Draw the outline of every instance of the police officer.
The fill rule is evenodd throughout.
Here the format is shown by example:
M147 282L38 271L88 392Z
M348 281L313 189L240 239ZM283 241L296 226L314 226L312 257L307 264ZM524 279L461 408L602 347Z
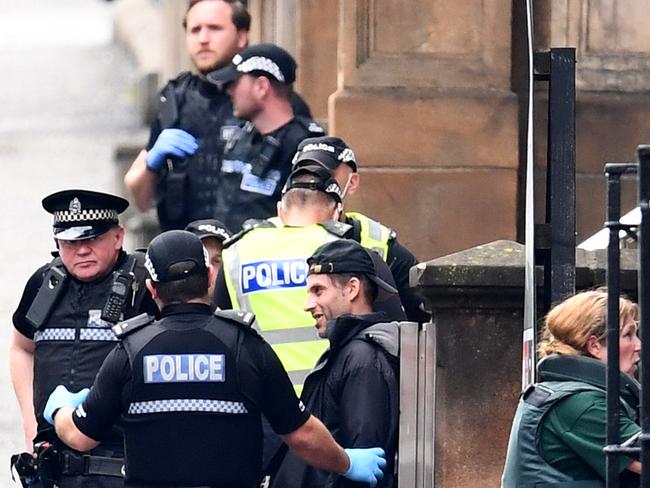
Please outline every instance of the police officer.
M185 229L199 237L209 254L210 261L217 273L221 267L223 246L225 241L233 235L222 222L216 219L201 219L189 223ZM213 287L214 283L212 283L211 288Z
M397 447L399 408L399 327L382 313L373 313L372 306L378 293L397 294L396 290L378 276L371 253L358 243L348 239L340 239L321 245L308 260L307 293L305 308L315 320L318 336L329 339L330 346L307 377L301 399L305 404L332 432L337 442L352 442L354 446L378 445L384 449L388 463L385 477L377 485L383 488L392 488L396 486L393 463ZM336 488L348 488L355 484L333 474L309 467L288 452L284 458L276 475L271 478L273 488L307 488L317 486Z
M299 457L311 464L375 486L386 463L381 448L343 450L319 421L309 413L295 395L288 377L271 349L251 327L254 316L248 313L220 312L212 313L208 304L208 281L214 272L199 238L186 231L168 231L155 238L148 248L146 262L151 278L146 285L162 309L160 321L134 320L117 325L122 341L106 360L89 395L73 394L61 385L50 397L46 410L49 420L54 422L57 433L66 443L80 450L90 449L103 439L112 423L122 415L127 456L125 470L127 487L162 486L186 487L197 486L252 488L260 482L261 432L260 417L262 413Z
M225 149L216 191L216 216L230 228L237 232L248 218L264 219L275 215L276 204L280 197L282 188L291 170L291 161L298 145L303 139L324 134L323 129L309 119L294 114L290 101L296 74L296 63L290 54L274 44L259 44L248 47L235 56L230 65L209 74L208 78L220 86L225 86L233 104L234 115L247 121L237 130L228 142Z
M127 254L122 249L124 230L118 223L118 215L127 208L128 202L120 197L104 193L82 190L65 190L48 196L42 200L43 208L54 216L53 234L58 251L54 260L38 269L28 280L18 307L13 316L14 331L10 352L11 374L23 419L27 449L32 452L32 443L59 445L54 430L43 420L43 410L48 396L59 383L76 390L90 386L104 359L118 341L110 328L112 323L144 312L157 313L157 307L144 286L144 257L143 253ZM105 464L107 471L95 469L95 461L75 463L79 456L70 450L62 454L65 486L118 486L122 486L120 470L121 460L108 459ZM113 429L101 450L91 452L91 458L122 458L122 436ZM40 486L38 481L31 486Z
M409 270L419 262L414 254L405 246L399 242L395 231L359 212L343 212L340 220L353 228L345 237L358 241L365 247L374 250L380 254L388 264L394 277L401 300L409 320L421 323L428 321L430 316L423 310L423 302L409 286ZM353 151L342 139L335 137L317 137L303 140L298 147L293 163L295 168L305 165L317 164L328 170L337 180L342 188L343 200L358 190L360 181L357 162Z
M183 227L192 220L216 217L214 210L217 181L220 175L220 164L225 141L240 122L232 115L232 106L227 95L204 78L207 73L227 65L235 54L247 45L251 19L244 2L237 0L190 0L183 23L187 51L198 73L185 72L169 82L161 91L159 112L151 127L149 141L145 149L141 151L124 178L126 186L130 189L137 207L144 211L156 204L160 224L163 230ZM309 109L299 97L293 96L292 103L296 112L309 117Z
M351 230L351 226L338 221L341 202L341 188L328 171L319 166L302 166L291 174L286 184L282 198L278 205L279 225L275 219L247 222L247 228L228 242L223 254L223 265L215 286L215 305L221 309L231 309L254 312L257 317L256 325L267 341L271 343L296 387L300 390L305 377L328 346L327 341L319 340L314 330L313 317L304 310L307 270L307 258L323 243L343 238ZM379 309L386 310L395 321L405 319L399 299L396 295L390 299L373 305ZM377 254L372 253L383 268L385 279L393 283L390 271Z

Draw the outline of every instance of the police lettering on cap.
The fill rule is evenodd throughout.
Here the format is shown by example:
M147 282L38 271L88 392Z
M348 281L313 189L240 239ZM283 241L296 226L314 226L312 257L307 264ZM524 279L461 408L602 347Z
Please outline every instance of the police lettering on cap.
M258 44L249 46L233 57L230 65L212 72L207 75L208 80L222 87L236 80L243 74L249 74L255 76L263 76L287 85L295 82L296 63L293 57L285 50L274 44Z
M289 176L282 192L283 195L290 190L299 188L323 192L332 198L338 203L342 203L342 192L339 184L335 178L324 168L318 165L306 165L295 169Z
M203 219L190 222L184 229L192 233L202 240L209 237L213 237L217 239L222 243L233 235L222 222L216 219Z
M378 276L376 270L373 257L368 251L357 242L349 239L340 239L321 245L307 261L309 267L308 271L308 275L315 274L362 274L375 283L382 290L392 294L397 293L397 290Z
M149 245L145 258L145 265L153 282L169 282L184 279L207 270L210 264L208 253L197 236L190 232L183 230L172 230L163 233L154 238Z
M294 168L306 165L318 164L330 171L335 170L342 163L348 164L352 168L353 172L357 172L357 165L354 153L342 139L336 137L324 136L304 139L299 145L296 153L292 162Z
M93 238L106 232L119 223L118 216L128 207L129 203L126 199L112 194L86 190L74 189L56 192L42 199L42 207L54 216L53 229L53 235L56 239L73 241Z

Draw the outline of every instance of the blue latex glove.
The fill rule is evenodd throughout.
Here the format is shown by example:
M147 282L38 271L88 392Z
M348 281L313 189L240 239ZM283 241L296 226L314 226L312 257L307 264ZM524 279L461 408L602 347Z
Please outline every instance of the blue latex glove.
M162 167L167 157L172 156L183 158L194 154L199 147L196 139L191 134L181 129L169 128L163 130L158 137L154 145L148 152L146 162L147 167L153 171L159 171Z
M370 487L375 487L378 481L384 477L383 469L387 464L385 457L385 451L381 448L368 448L366 449L345 449L350 461L350 466L348 471L342 475L354 481L369 483Z
M86 388L76 393L72 393L64 385L58 385L49 397L44 410L44 417L47 422L54 425L53 414L60 408L64 406L68 406L75 408L83 402L87 396L90 390Z

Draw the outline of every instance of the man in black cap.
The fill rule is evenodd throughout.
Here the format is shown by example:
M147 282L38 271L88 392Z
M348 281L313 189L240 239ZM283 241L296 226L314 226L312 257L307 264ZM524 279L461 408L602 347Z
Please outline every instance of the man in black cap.
M249 46L234 57L230 65L209 74L208 79L226 89L232 101L234 114L247 122L232 135L225 148L219 177L216 183L216 210L215 217L223 221L232 231L239 231L244 221L250 218L262 219L274 216L282 188L291 170L291 160L300 141L306 138L323 135L323 129L312 121L299 116L295 116L290 102L295 79L296 63L289 53L274 44L259 44Z
M381 448L343 450L318 420L309 413L295 395L290 382L276 355L251 326L254 314L216 311L213 315L209 306L208 283L214 270L199 239L188 231L167 231L151 241L145 261L151 278L147 280L147 287L161 308L161 319L153 323L127 321L118 325L122 342L107 359L89 393L71 393L62 385L51 395L46 408L46 418L55 425L57 433L66 443L79 450L90 450L106 435L112 423L121 417L125 436L126 466L125 487L164 486L258 487L261 474L261 414L265 417L300 459L317 467L375 486L386 463Z
M160 224L163 230L183 228L191 220L218 217L214 209L223 148L229 136L241 123L233 116L231 102L224 91L206 80L206 74L229 64L234 55L247 46L251 19L244 0L189 0L183 21L187 51L197 73L184 72L167 84L161 92L159 112L151 127L149 142L140 153L125 176L125 183L132 193L135 204L143 212L156 204ZM290 99L297 114L310 118L309 109L299 96L295 95Z
M204 219L191 222L186 226L185 230L193 233L201 240L209 255L210 261L215 270L215 278L221 267L222 259L222 254L224 242L232 236L231 232L227 228L222 222L216 219ZM210 296L213 297L214 287L214 280L210 284Z
M307 297L305 308L316 321L316 328L320 337L328 338L330 346L307 377L301 397L306 406L331 430L337 442L350 442L357 447L379 445L385 450L388 462L385 478L378 483L378 487L389 488L395 487L394 462L398 438L399 396L399 330L397 322L389 322L384 314L371 312L376 293L396 293L395 289L377 276L373 259L367 250L355 241L342 239L322 245L308 260ZM276 475L271 477L273 488L305 488L317 486L340 488L355 486L339 476L308 466L288 452L284 458Z
M355 240L365 247L376 251L388 264L394 277L401 300L409 320L421 323L428 321L430 317L424 310L422 301L409 286L409 269L418 263L416 256L405 246L399 242L395 231L359 212L341 212L340 220L350 225L352 229L345 237ZM293 168L305 166L319 165L328 171L338 182L342 189L342 198L344 203L346 196L354 194L359 189L360 177L354 152L342 139L335 137L318 137L302 140L293 161Z
M128 254L122 250L124 231L117 218L128 206L128 202L120 197L104 193L82 190L66 190L49 195L42 202L44 209L54 216L53 235L58 250L54 260L38 269L28 281L13 317L14 330L10 352L11 375L22 415L27 449L31 452L34 445L52 444L57 450L61 446L52 428L43 420L43 410L48 396L58 384L64 384L75 390L90 386L104 359L118 341L110 327L114 322L146 312L156 314L157 307L145 287L144 257L142 253ZM98 483L92 486L122 486L121 472L122 440L120 432L114 430L101 450L91 452L91 457L111 458L102 469L96 469L96 461L86 462L69 450L61 453L62 471L66 486L85 486L86 482ZM31 486L41 486L41 481L34 481Z

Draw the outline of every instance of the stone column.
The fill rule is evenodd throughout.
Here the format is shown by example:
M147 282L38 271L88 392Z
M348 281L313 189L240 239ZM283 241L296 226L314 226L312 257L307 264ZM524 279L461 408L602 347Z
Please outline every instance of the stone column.
M510 0L479 2L464 0L340 0L338 54L339 66L338 89L330 99L329 112L330 132L348 141L360 160L362 179L361 190L347 206L362 211L396 229L401 239L422 258L437 256L497 238L514 238L516 234L518 151L516 98L510 89Z
M435 333L435 411L434 415L435 437L434 460L435 488L499 488L511 425L521 387L524 286L524 245L510 241L496 241L421 264L411 269L411 283L424 298L427 309L432 312L432 324L427 324L427 333ZM604 250L593 252L579 250L576 255L576 281L578 290L605 284L606 254ZM636 293L637 250L623 249L621 256L621 285L624 292L634 300ZM538 269L538 293L543 285L543 273ZM432 410L430 405L419 405L421 412Z

